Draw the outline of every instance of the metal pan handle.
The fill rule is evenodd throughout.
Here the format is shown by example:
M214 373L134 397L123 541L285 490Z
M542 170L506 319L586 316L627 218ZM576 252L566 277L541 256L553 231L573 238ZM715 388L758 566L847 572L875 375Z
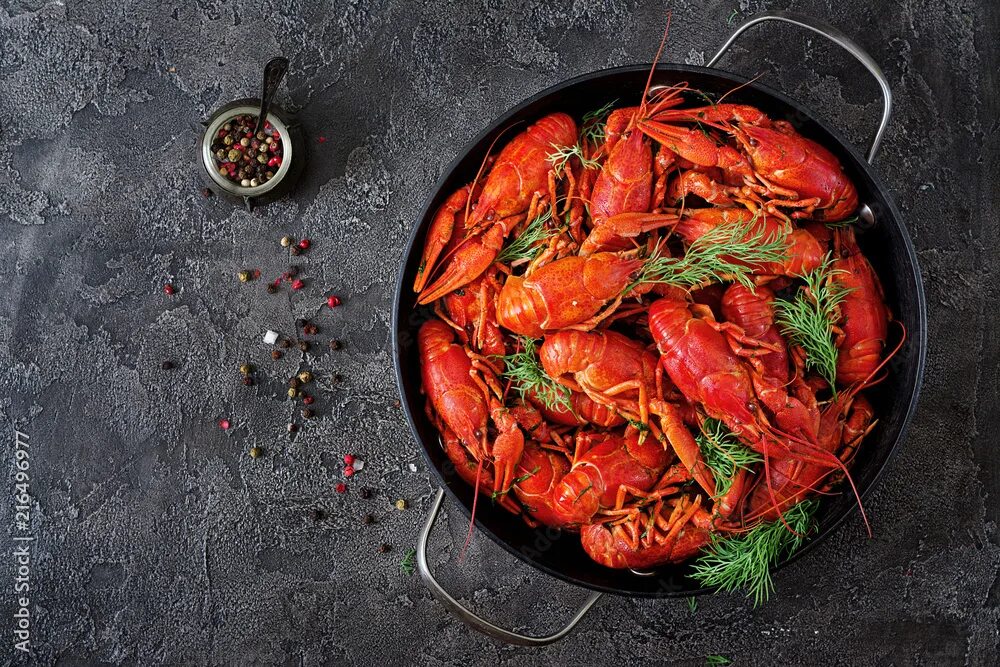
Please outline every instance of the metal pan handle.
M476 615L451 596L436 580L430 570L427 559L427 549L428 539L440 510L445 494L444 489L439 489L433 503L427 520L419 538L417 549L417 565L421 578L434 596L452 613L469 626L491 637L507 643L529 646L544 646L562 639L572 631L603 594L593 592L582 606L564 627L554 634L539 637L523 635L500 627Z
M883 107L882 116L867 156L868 163L872 161L878 149L890 118L892 102L892 96L888 80L872 57L850 38L838 29L822 21L785 11L771 11L752 17L737 28L707 64L708 67L713 67L743 32L755 25L770 20L785 22L813 31L839 46L856 58L873 76L879 84L883 98Z

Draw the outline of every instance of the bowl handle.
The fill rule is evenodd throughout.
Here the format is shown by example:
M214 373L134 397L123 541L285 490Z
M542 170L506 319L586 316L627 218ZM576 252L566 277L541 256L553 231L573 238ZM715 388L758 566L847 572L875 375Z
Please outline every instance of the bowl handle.
M491 637L507 643L529 646L544 646L555 642L568 635L603 594L596 592L592 593L577 612L564 627L554 634L539 637L523 635L500 627L476 615L451 596L436 580L430 570L427 559L427 549L428 539L440 510L445 494L444 489L438 489L427 520L420 535L417 548L417 565L420 576L431 592L449 611L469 626Z
M883 97L883 107L882 116L866 159L871 163L878 149L890 118L892 102L892 96L888 80L872 57L850 38L838 29L822 21L794 13L782 11L771 11L753 17L741 24L736 29L707 64L708 67L713 67L742 33L754 25L771 20L789 23L812 31L824 37L845 50L853 56L871 73L878 83Z

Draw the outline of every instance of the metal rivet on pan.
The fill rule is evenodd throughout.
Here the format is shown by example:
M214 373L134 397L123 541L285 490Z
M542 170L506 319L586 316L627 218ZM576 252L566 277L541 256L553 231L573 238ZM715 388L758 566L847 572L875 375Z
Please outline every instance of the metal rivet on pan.
M875 215L871 208L866 204L862 204L858 212L858 226L862 229L870 229L874 227L876 223Z

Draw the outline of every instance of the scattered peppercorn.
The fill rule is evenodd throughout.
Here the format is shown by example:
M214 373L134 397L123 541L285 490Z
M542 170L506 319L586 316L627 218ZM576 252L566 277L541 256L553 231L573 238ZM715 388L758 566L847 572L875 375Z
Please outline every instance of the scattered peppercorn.
M375 517L371 514L364 514L362 519L363 524L368 525L375 523Z
M342 304L340 298L334 295L332 295L327 297L327 304L329 308L333 308L337 307Z
M394 407L396 408L400 408L401 406L401 401L397 399L397 400L394 401Z
M269 294L273 294L277 292L279 288L278 287L278 286L270 282L267 286L266 290Z
M245 376L250 374L254 371L254 367L251 364L245 363L240 366L240 373Z
M397 510L401 511L407 509L407 504L406 500L402 499L397 499L394 504Z
M298 377L293 377L288 380L288 386L291 388L296 389L302 384Z
M303 327L303 333L306 335L316 335L319 331L318 327L313 324L308 324Z
M293 342L288 339L283 339L279 342L279 346L286 349L291 347Z
M302 371L297 375L297 379L303 384L307 384L313 380L313 376L311 372L307 371Z
M239 281L244 283L248 282L252 279L252 275L250 271L246 270L241 270L238 274Z
M347 488L346 484L342 483L338 483L335 487L336 492L341 494L346 492Z
M224 430L228 430L230 427L230 421L224 418L219 420L219 426Z
M298 256L302 254L302 250L297 246L292 246L290 249L291 254L294 256Z
M299 341L297 345L299 349L303 352L308 352L310 348L309 342L305 341Z
M165 294L169 296L175 294L175 289L173 285L169 283L168 283L164 285L163 290Z
M313 410L308 408L304 408L301 412L303 418L307 419L311 419L314 415L315 414Z
M384 554L389 552L392 550L392 546L389 544L382 544L379 548L379 552Z
M341 344L339 340L335 339L332 339L329 343L329 348L332 350L338 350L341 348Z
M346 466L343 471L344 476L349 478L353 476L355 472L354 468L351 466Z
M351 454L345 454L343 458L344 464L348 466L352 466L355 461L355 457Z
M249 456L254 459L260 458L263 454L263 448L255 446L250 448L249 452Z
M249 376L244 376L242 379L243 384L246 386L251 386L255 383L253 377Z
M306 405L311 405L314 401L315 400L313 396L309 395L304 395L303 398L303 403Z
M313 521L321 521L324 517L323 511L318 508L313 508L310 513L310 516Z
M273 350L271 353L272 359L277 360L281 359L282 355L282 353L278 350Z
M286 235L281 238L280 243L282 247L287 247L291 246L294 241L292 237Z
M287 426L287 429L289 433L293 433L297 432L299 428L297 424L293 423L289 423Z
M304 251L310 248L311 243L309 239L301 239L298 244L298 248L299 248Z
M373 495L373 490L367 487L363 487L360 491L360 497L363 499L370 499Z
M298 275L299 267L295 265L291 265L285 273L286 279L291 279Z
M201 193L203 197L207 198L212 196L213 194L212 190L207 187L205 187L201 189Z
M299 290L303 288L304 286L304 281L300 279L297 279L292 282L292 289L295 290Z
M336 384L338 384L342 382L343 378L340 374L333 374L331 377L331 381Z
M288 397L293 399L297 397L299 392L296 388L290 387L287 391L287 393Z
M168 360L164 360L161 364L161 369L164 370L170 370L174 368L174 364L172 361Z

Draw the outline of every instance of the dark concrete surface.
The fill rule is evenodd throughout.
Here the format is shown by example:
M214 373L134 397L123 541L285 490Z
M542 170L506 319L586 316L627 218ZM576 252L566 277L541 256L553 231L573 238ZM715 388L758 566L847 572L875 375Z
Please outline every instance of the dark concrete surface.
M634 661L698 665L713 653L743 664L997 664L1000 471L995 452L998 432L997 161L997 10L994 3L951 0L800 2L479 2L356 0L348 2L6 2L0 3L0 412L6 489L14 483L14 427L30 436L32 655L39 664L620 664ZM564 78L604 67L651 60L669 7L674 17L665 60L702 64L737 22L765 9L785 8L826 18L857 38L883 66L896 94L896 110L876 165L906 217L921 259L930 307L930 348L923 400L903 451L868 504L876 536L869 540L855 519L811 555L776 575L777 596L757 611L739 594L701 597L693 614L684 602L604 598L571 638L541 651L501 646L465 628L432 599L417 577L400 573L402 556L414 543L435 486L397 407L388 337L392 284L402 246L429 189L462 145L505 108ZM299 109L310 138L310 165L294 197L252 213L201 195L192 157L199 119L228 99L254 93L263 60L280 52L292 59L281 102ZM725 68L755 74L813 107L860 145L866 145L879 111L874 83L844 55L812 36L771 25L757 29L727 56ZM452 591L481 612L524 630L555 629L585 594L530 570L479 535L460 564L456 562L466 526L455 511L433 545L433 562ZM319 338L340 337L346 348L308 358L317 375L345 378L321 391L317 419L291 440L284 427L296 410L282 398L282 380L303 362L297 351L274 363L260 339L265 328L291 332L294 319L318 313ZM284 233L313 238L314 248L299 262L310 285L291 299L236 281L236 272L250 266L274 276L288 264L276 241ZM18 664L12 641L14 494L0 501L6 555L0 569L0 655ZM334 491L347 451L367 462L342 496ZM239 384L236 368L249 360L269 379L250 389ZM341 294L345 305L333 313L315 307L329 290ZM267 450L259 461L246 456L253 444ZM161 294L165 280L178 286L173 298ZM234 426L227 434L215 424L224 415ZM391 505L399 497L411 503L402 513Z

